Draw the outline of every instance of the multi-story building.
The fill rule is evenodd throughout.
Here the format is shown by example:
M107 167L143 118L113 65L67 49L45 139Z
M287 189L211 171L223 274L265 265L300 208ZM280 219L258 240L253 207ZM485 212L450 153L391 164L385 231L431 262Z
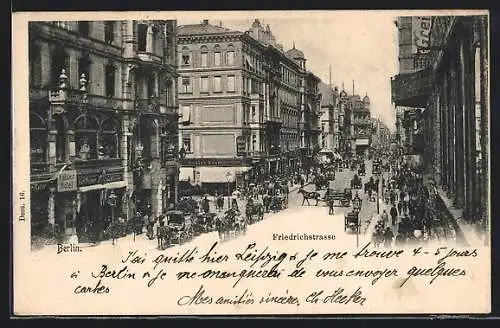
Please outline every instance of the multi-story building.
M180 77L179 101L182 109L182 116L178 126L181 136L179 146L184 149L186 155L182 162L181 179L192 185L199 185L210 191L217 190L224 193L241 187L251 180L263 180L269 175L283 173L300 165L297 150L302 146L299 126L302 116L301 82L305 76L305 61L303 54L297 58L287 56L267 25L265 29L257 19L246 32L234 31L221 26L212 25L206 19L200 24L178 26L178 49L181 62L179 69Z
M489 111L488 60L488 16L438 16L429 18L432 22L429 33L429 42L423 49L429 52L429 67L407 74L400 74L392 79L393 102L397 105L425 109L418 116L420 123L416 128L418 140L422 145L423 168L424 179L433 178L437 184L440 196L454 205L454 211L459 211L458 216L470 222L480 222L487 227L489 216L489 154L488 115Z
M319 83L319 91L321 95L321 118L320 116L321 126L320 144L321 146L322 152L327 153L333 154L337 147L336 142L337 137L335 127L335 116L334 118L336 103L335 91L328 85L324 83Z
M31 22L29 26L30 123L31 211L33 235L47 231L75 234L82 240L91 235L91 239L99 240L110 219L117 216L129 218L138 210L145 214L155 215L176 202L178 166L176 158L177 133L176 64L176 21L133 21L69 21Z
M359 95L355 94L348 96L346 92L343 90L340 95L340 105L345 113L344 124L346 152L347 156L362 155L366 155L371 145L371 135L372 123L370 117L370 100L367 94L362 100Z

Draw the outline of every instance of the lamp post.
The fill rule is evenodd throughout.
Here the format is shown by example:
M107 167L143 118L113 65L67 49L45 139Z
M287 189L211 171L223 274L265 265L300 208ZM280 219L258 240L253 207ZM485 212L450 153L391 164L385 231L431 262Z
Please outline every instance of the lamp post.
M231 173L231 172L228 171L226 174L227 180L228 199L228 209L232 208L231 207L231 200L230 195L231 197L230 190Z
M108 203L111 208L111 222L110 226L112 227L116 227L114 217L114 208L116 205L117 197L113 191L112 190L110 194L108 197ZM113 228L112 233L112 242L114 246L116 236L118 233L118 231L115 231Z
M353 202L353 212L356 213L357 222L356 225L356 242L358 248L359 246L359 237L360 223L359 214L361 209L362 203L362 201L360 197L358 192L356 192L356 194L352 202Z

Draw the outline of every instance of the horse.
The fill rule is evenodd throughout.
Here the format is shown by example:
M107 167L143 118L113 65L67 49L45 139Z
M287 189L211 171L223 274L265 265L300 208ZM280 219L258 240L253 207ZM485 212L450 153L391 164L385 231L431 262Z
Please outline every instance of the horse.
M246 207L245 212L247 220L250 224L254 222L253 219L254 215L256 215L258 221L262 220L264 215L264 208L263 204L259 203L255 203L253 204L248 203Z
M303 198L302 206L305 204L303 203L307 201L308 206L310 205L309 200L310 199L316 200L316 205L314 206L318 206L320 195L319 193L315 191L309 192L306 191L302 188L300 188L298 192L298 193L302 194Z
M159 250L163 250L170 245L170 242L171 236L169 228L163 224L159 224L161 225L157 228L157 232L158 248Z

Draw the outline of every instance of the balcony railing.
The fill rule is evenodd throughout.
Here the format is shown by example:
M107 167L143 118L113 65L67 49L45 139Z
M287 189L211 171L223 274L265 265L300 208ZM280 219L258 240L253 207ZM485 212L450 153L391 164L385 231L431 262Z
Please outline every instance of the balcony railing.
M135 99L135 109L143 113L162 114L178 114L178 106L169 106L161 103L159 97L153 97L146 99Z
M129 99L115 98L92 94L86 94L80 90L70 89L61 89L57 90L52 90L48 91L48 98L50 103L62 105L66 103L70 104L81 104L85 103L89 106L100 108L118 110L129 110L133 109L133 101ZM33 97L42 97L44 93L44 90L30 90L30 95L33 94Z
M89 105L99 108L105 108L117 110L129 110L133 109L133 102L131 99L127 99L113 98L97 95L87 95L87 101Z
M74 164L76 169L83 168L90 168L117 167L121 167L122 165L122 159L118 158L106 159L96 159L84 160L77 158L74 160Z
M144 62L154 63L161 64L163 61L162 57L156 54L149 52L144 51L144 52L141 51L140 53L138 50L137 54L140 60Z

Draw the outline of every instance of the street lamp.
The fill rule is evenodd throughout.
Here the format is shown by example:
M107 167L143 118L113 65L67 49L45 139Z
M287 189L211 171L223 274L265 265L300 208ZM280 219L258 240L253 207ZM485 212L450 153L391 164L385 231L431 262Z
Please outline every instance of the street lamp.
M231 172L228 171L226 174L227 180L228 199L228 209L230 209L231 208L230 189L231 176Z
M108 203L111 208L111 217L112 215L110 226L113 229L109 229L111 230L112 238L112 243L114 246L115 242L115 239L119 232L117 231L117 227L119 227L115 224L114 215L114 208L116 205L116 203L117 197L113 191L112 190L110 194L108 197Z
M362 201L360 197L359 196L359 192L356 192L356 194L352 202L353 204L353 212L356 213L357 222L356 225L356 239L357 247L359 247L359 237L360 223L359 214L361 210L362 205Z

